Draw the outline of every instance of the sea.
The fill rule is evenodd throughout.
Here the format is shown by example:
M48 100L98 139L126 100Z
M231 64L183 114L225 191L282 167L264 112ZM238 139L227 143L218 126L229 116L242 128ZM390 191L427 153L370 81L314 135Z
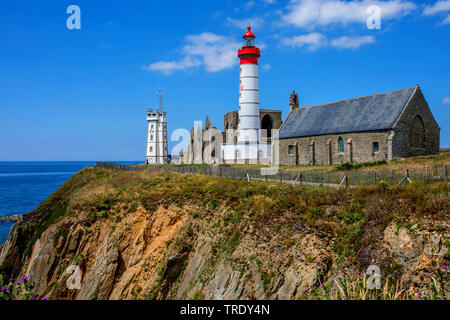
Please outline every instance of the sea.
M95 166L95 162L83 161L81 162L0 162L0 216L14 215L19 214L25 214L36 208L43 201L59 188L64 182L72 177L77 172L88 166ZM0 222L0 245L4 244L6 240L10 230L14 223L10 222ZM128 165L142 163L137 161L127 161L125 162L115 162Z

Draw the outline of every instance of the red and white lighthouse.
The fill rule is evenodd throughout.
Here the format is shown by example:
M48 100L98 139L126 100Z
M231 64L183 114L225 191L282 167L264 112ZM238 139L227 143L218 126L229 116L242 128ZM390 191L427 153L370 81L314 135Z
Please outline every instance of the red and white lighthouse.
M240 79L239 102L239 114L238 137L238 142L245 143L258 143L259 141L260 118L259 107L259 87L258 64L258 59L260 56L260 49L255 46L255 36L252 32L250 26L247 27L248 31L243 35L244 43L243 47L238 50L238 56L240 59Z

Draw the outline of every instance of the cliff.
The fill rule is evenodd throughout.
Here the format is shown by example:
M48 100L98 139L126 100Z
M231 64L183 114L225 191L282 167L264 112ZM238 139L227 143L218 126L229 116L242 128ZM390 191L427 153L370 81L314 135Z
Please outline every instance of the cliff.
M129 172L98 168L86 168L69 180L56 192L14 226L0 254L0 271L12 279L28 276L37 296L52 299L334 299L342 298L361 299L367 298L392 299L421 297L449 298L450 288L445 262L449 260L449 183L426 186L414 184L405 187L382 186L351 189L306 188L258 182L243 182L192 175ZM365 272L370 265L377 265L381 269L382 289L373 291L367 290ZM78 267L80 271L79 289L69 289L67 283L76 283L73 271Z

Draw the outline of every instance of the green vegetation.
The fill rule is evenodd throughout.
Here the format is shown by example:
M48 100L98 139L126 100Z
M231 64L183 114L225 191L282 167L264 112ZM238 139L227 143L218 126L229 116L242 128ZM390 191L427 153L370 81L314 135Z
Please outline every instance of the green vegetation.
M17 227L20 247L17 252L28 257L34 243L47 227L67 217L77 216L77 222L85 232L98 232L98 221L103 219L117 221L137 211L151 215L159 208L184 207L186 223L176 239L169 246L186 253L192 251L197 235L202 233L211 237L211 257L197 280L205 284L212 279L218 262L225 260L242 273L248 269L248 260L243 261L241 253L244 236L250 234L270 244L272 240L292 251L299 249L302 234L313 234L328 241L339 258L337 265L359 264L358 255L363 249L376 248L377 240L389 224L394 223L398 226L410 229L416 224L428 228L440 228L431 221L449 220L449 202L450 186L447 182L428 185L417 183L400 186L386 186L382 185L353 188L300 187L276 183L252 181L240 181L190 174L181 174L172 172L126 171L89 167L78 173L25 218ZM336 298L351 299L359 296L366 289L355 284L340 284L346 295L339 295L334 284L317 288L317 295L312 295L307 298ZM265 291L269 291L275 279L271 271L273 266L255 251L254 259ZM161 291L163 275L168 261L162 260L154 288L143 293L133 291L138 296L155 299ZM371 296L366 292L366 298L396 297L397 284L389 282L384 296ZM69 228L62 222L56 230L55 247L61 238L66 239ZM305 252L306 261L312 263L318 258ZM86 258L77 255L72 259L81 260ZM450 242L444 238L444 242L450 250ZM200 290L195 297L200 299L203 294ZM400 268L389 266L392 271ZM438 282L435 290L440 290ZM448 252L446 258L450 261Z
M387 164L387 161L385 160L379 160L379 161L360 163L353 163L345 162L341 164L336 167L336 170L340 171L353 170L365 167L369 167L385 165Z
M377 276L369 273L364 273L359 276L351 277L345 274L340 275L331 280L325 282L319 278L312 287L308 287L305 295L301 297L302 299L315 300L442 300L445 298L444 285L448 280L448 269L442 269L438 279L433 279L427 289L417 293L409 291L402 279L396 280L390 275L379 278L379 286L377 286L376 281Z
M3 272L0 276L0 301L5 300L36 300L37 295L34 290L34 284L28 281L28 277L24 276L20 280L8 279ZM42 300L47 300L46 296Z
M448 198L450 188L448 183L440 183L426 186L416 183L410 185L389 187L372 186L338 190L324 187L308 188L275 183L238 181L190 174L121 171L101 168L86 168L77 174L32 212L19 227L25 244L22 252L26 256L30 254L30 248L46 228L68 214L86 214L91 220L83 220L87 229L97 219L120 219L123 215L136 211L140 206L150 214L160 207L193 205L203 209L201 216L199 210L191 210L190 215L195 219L213 217L219 208L233 208L225 214L221 223L215 225L230 239L221 243L230 251L238 242L239 237L232 228L242 227L251 222L257 226L268 225L275 233L282 228L288 230L300 220L311 228L320 219L320 231L331 232L340 238L335 246L338 253L347 254L356 250L360 235L376 225L382 230L391 220L427 216L439 218L448 218L449 211ZM336 216L327 216L324 211L328 206L339 204L341 208ZM292 212L295 216L282 225L274 221L274 217L280 217ZM62 237L66 232L62 226L58 233ZM354 248L347 248L351 243ZM401 205L397 199L402 199Z
M450 165L450 152L442 152L439 154L416 157L396 159L389 161L383 160L358 164L354 163L337 165L305 165L287 166L281 165L279 169L286 170L296 170L305 172L308 171L320 171L333 172L350 170L359 171L371 171L382 170L401 169L422 167L431 166ZM248 168L252 168L254 169L264 167L264 165L234 164L231 164L232 167ZM175 165L178 166L198 166L200 165ZM207 165L205 164L199 166Z

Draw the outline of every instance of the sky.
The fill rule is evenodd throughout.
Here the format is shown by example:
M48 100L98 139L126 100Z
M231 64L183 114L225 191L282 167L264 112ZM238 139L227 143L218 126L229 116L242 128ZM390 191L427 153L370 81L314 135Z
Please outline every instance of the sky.
M80 0L39 1L1 0L0 8L0 161L106 161L145 160L146 128L145 111L158 104L157 89L161 88L167 113L169 138L178 129L190 130L195 121L205 121L207 114L216 127L222 130L224 113L238 109L239 63L237 52L248 24L252 26L261 54L259 66L260 78L260 108L283 110L283 120L289 111L289 96L293 89L297 92L302 107L413 87L419 84L441 129L441 147L450 147L450 1L372 0L298 0L148 1ZM179 137L169 142L169 149L177 154L180 150ZM80 10L79 19L74 20L76 12L67 8L75 4ZM81 29L72 28L79 20ZM377 12L381 22L377 25Z

